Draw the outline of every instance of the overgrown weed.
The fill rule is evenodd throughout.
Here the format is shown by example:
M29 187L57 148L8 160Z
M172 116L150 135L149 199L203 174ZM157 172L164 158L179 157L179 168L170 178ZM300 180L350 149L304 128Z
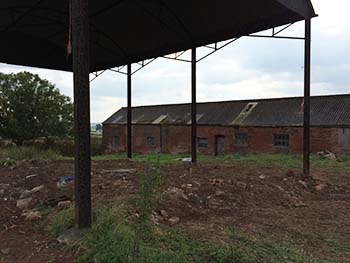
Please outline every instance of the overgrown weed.
M159 192L159 188L163 181L159 168L149 168L139 176L139 191L130 201L123 204L114 204L107 206L98 206L94 213L94 221L91 229L77 245L79 249L82 249L81 262L111 263L219 263L322 263L329 263L333 261L323 261L310 258L301 249L287 243L272 241L262 238L257 238L246 234L238 229L230 227L226 229L227 242L221 245L207 241L195 239L183 229L176 227L170 227L163 225L156 225L151 222L151 216L162 197ZM68 228L73 226L73 212L72 208L58 212L51 223L51 233L58 235Z

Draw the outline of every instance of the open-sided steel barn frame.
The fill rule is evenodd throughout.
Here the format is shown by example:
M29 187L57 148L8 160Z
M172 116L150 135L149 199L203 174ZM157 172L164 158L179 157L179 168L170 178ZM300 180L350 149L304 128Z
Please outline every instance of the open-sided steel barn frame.
M2 0L0 4L0 62L21 65L68 71L74 72L75 132L75 174L76 222L79 227L89 227L91 223L91 198L90 185L91 167L90 144L90 108L89 73L128 64L128 105L131 110L131 63L192 49L192 141L192 159L196 160L195 138L196 134L196 47L243 36L295 22L305 20L305 72L304 103L304 175L309 175L309 127L310 111L309 107L310 87L310 59L311 19L315 14L310 0L220 0L215 2L208 0L65 0L59 1L39 0ZM129 114L129 136L131 136L131 114Z

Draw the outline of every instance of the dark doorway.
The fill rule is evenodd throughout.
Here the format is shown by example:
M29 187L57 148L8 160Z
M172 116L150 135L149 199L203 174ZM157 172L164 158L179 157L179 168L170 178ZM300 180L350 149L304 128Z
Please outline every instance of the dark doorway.
M220 135L218 136L216 136L216 144L215 142L216 147L215 151L215 155L219 155L224 154L225 150L225 137Z

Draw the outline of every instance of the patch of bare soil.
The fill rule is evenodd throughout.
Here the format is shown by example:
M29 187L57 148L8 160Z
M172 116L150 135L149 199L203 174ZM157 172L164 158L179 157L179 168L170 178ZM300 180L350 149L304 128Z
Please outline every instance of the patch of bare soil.
M292 242L316 257L332 259L341 262L349 262L349 248L345 244L349 244L350 228L350 175L346 174L315 172L312 180L304 180L298 170L268 166L263 167L235 163L231 164L199 164L192 167L181 164L161 165L161 171L165 178L165 182L163 186L164 198L153 217L157 223L183 226L196 236L216 242L225 242L225 236L223 232L225 226L233 226L255 235L260 235L274 239ZM34 207L44 207L48 205L55 207L64 205L61 201L73 200L73 191L74 181L68 181L74 175L73 162L69 161L34 162L24 161L11 168L0 167L0 262L73 262L77 256L76 252L66 249L50 236L47 227L49 217L45 215L40 218L31 212ZM137 174L143 172L146 164L139 162L134 162L126 161L103 161L93 162L92 186L94 201L103 200L104 202L127 197L137 190L136 180ZM18 200L24 201L18 205Z

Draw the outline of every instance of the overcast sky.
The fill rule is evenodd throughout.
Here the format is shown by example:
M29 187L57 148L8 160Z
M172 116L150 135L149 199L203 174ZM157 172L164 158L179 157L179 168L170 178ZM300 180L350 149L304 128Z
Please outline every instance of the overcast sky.
M245 37L219 51L198 64L197 87L198 102L208 101L249 99L292 96L299 96L303 94L303 41L293 40L261 39ZM311 95L317 95L350 93L350 21L348 14L350 7L350 0L312 0L318 17L312 21L312 82ZM133 76L133 105L143 105L190 102L190 64L182 62L163 59L158 59ZM126 106L126 76L117 73L107 72L91 83L91 116L92 122L101 122L121 107ZM17 72L25 70L38 74L55 84L64 94L73 97L72 73L6 65L0 63L0 71L6 73ZM304 25L302 21L285 31L283 35L303 36Z

